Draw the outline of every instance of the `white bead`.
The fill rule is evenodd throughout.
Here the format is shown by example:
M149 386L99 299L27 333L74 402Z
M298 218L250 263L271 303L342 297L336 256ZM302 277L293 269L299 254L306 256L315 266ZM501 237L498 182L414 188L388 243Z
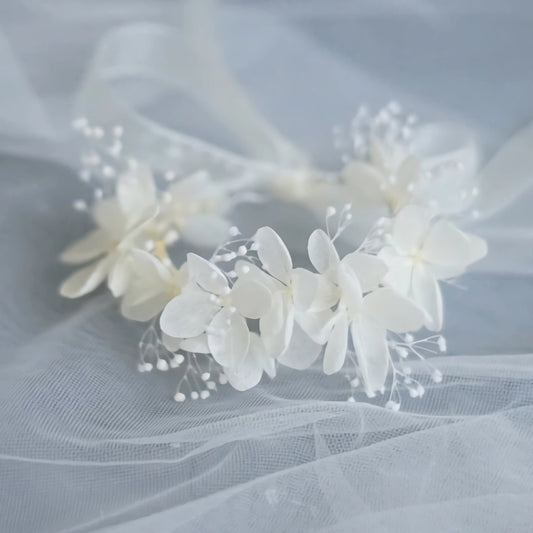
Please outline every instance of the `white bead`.
M167 371L169 368L169 366L166 360L162 359L158 359L157 363L156 364L157 369L161 371Z
M87 203L83 200L80 199L73 202L73 208L78 211L83 211L87 210Z
M442 381L442 377L443 377L441 372L437 370L435 370L432 374L432 380L436 383L441 383Z

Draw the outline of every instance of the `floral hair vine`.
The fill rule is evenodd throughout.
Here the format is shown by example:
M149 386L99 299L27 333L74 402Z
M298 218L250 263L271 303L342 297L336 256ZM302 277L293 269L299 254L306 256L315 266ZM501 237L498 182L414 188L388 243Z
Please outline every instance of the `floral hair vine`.
M82 265L60 286L60 294L71 299L83 296L105 283L119 303L123 317L148 324L139 343L139 371L180 369L175 400L207 399L218 385L228 383L242 391L258 385L264 373L274 379L278 364L302 371L321 358L325 375L345 370L352 390L348 399L354 401L354 389L361 388L369 398L388 390L386 406L398 410L404 390L412 397L422 397L425 387L411 374L410 359L423 360L433 381L440 382L443 376L424 357L447 349L442 335L443 307L440 282L458 278L468 266L486 255L486 243L480 238L460 230L452 220L469 208L478 192L468 161L462 161L460 151L448 157L428 157L417 146L433 131L417 126L415 117L404 114L394 102L373 117L364 108L355 116L349 136L336 131L336 144L351 151L343 156L344 167L336 176L323 179L318 173L293 173L260 184L260 193L300 202L326 213L326 228L313 230L308 241L309 268L295 266L284 240L270 227L261 227L248 239L227 219L232 207L246 198L242 191L232 190L201 169L191 175L181 176L177 168L155 176L148 166L123 153L120 125L107 130L79 118L74 126L100 146L82 157L81 179L94 184L94 203L77 200L73 207L90 213L96 227L59 256L64 263ZM373 208L375 213L385 206L388 210L372 223L366 237L341 258L337 248L338 240L345 238L360 208ZM175 265L168 252L179 241L217 248L209 259L190 252L182 265ZM431 333L423 339L415 336L423 327ZM326 198L330 206L318 205Z

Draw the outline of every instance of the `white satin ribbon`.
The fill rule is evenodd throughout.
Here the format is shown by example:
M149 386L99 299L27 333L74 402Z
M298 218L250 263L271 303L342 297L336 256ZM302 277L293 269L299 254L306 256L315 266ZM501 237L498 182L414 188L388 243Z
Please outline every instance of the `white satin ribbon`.
M178 158L180 170L186 172L201 168L213 172L218 178L244 171L270 174L279 167L300 168L308 165L305 156L268 123L253 107L243 90L233 78L214 39L208 10L211 2L187 2L183 10L183 28L179 30L149 23L129 25L113 30L103 38L98 47L78 99L77 112L92 124L107 127L118 125L124 127L123 146L125 152L149 163L154 169L162 171L174 168ZM170 129L143 116L124 101L111 85L129 79L134 79L162 83L180 91L215 115L240 142L247 157L241 156L190 136Z
M159 25L144 23L121 27L110 32L100 43L80 94L78 112L94 124L105 126L119 124L124 127L123 146L126 153L143 160L159 171L174 168L178 156L180 170L187 172L203 168L221 179L247 175L266 180L279 173L296 169L309 169L307 158L264 119L255 109L227 67L215 39L210 16L211 2L187 2L183 14L183 27L179 30ZM446 212L453 213L472 207L479 212L481 221L512 207L513 203L533 188L533 123L520 131L503 146L478 174L479 152L474 137L468 129L458 124L427 124L413 141L413 149L430 165L449 160L458 160L464 165L461 173L451 171L435 182L435 195L448 203ZM240 142L243 148L242 156L166 127L145 117L123 99L113 87L114 83L130 78L163 83L187 95L215 115ZM530 225L518 226L498 222L491 230L490 238L502 244L503 234L507 242L529 242ZM459 187L469 191L475 185L479 185L479 195L471 207L470 202L454 205L453 200Z

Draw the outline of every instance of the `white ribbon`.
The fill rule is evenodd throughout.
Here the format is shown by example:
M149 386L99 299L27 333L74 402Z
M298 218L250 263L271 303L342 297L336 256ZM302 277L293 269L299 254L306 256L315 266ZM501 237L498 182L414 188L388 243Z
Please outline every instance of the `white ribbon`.
M124 127L123 146L125 152L145 161L157 170L163 171L174 168L178 157L180 170L186 172L204 168L219 179L248 175L265 180L290 169L309 169L307 158L264 119L255 109L227 67L215 39L210 17L211 2L189 2L185 4L182 30L154 24L142 23L121 27L110 32L100 42L79 97L78 112L94 124L110 127L117 124ZM466 127L455 124L431 124L421 129L413 142L413 149L431 166L450 159L460 161L464 167L461 172L449 171L436 181L434 194L446 207L445 212L454 213L472 207L479 211L479 219L483 221L513 207L515 201L533 189L533 124L529 125L510 139L478 174L479 152L473 135ZM207 109L240 141L244 152L240 155L171 129L142 115L113 88L114 84L131 78L162 83L180 91ZM493 262L485 261L485 265L505 264L505 269L515 271L511 242L533 244L530 234L531 224L516 225L505 220L499 220L484 232L495 250L491 250L489 261L499 249L506 250L505 255ZM479 195L471 207L470 201L454 204L458 188L468 192L479 185ZM533 270L531 262L520 253L521 269Z
M121 27L110 32L100 42L79 97L77 111L92 124L107 127L120 124L124 129L123 146L125 152L149 163L154 169L164 171L174 167L178 158L181 171L187 172L200 168L213 171L219 177L243 170L270 173L278 167L307 167L307 159L256 111L241 88L232 77L214 40L208 10L209 2L190 2L185 5L182 31L155 24L142 23ZM112 84L132 78L169 85L193 99L213 114L239 141L248 157L244 157L182 133L170 129L141 115L113 89Z

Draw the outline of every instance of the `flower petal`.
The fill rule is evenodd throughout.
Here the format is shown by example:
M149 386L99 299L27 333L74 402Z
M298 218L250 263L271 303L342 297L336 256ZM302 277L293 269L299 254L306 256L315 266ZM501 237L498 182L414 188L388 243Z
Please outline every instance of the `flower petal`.
M128 290L122 300L120 309L123 316L131 320L145 322L153 318L160 313L171 298L168 293L154 292L148 292L141 287L138 287L134 290Z
M272 300L270 291L263 285L255 281L242 278L237 280L232 288L231 295L231 302L237 309L242 316L252 319L258 319L268 311L271 305Z
M244 360L248 351L250 340L250 335L246 321L243 317L236 312L232 312L227 308L222 308L213 319L207 331L208 346L213 357L218 363L225 367L232 367L241 364Z
M417 157L410 155L405 158L400 164L395 174L396 182L390 186L388 197L392 200L391 205L395 211L397 211L412 202L413 193L411 189L418 181L420 173L420 163Z
M196 337L191 338L182 340L180 346L182 350L193 353L209 354L210 351L207 340L207 335L203 334Z
M285 317L285 299L282 292L278 291L272 295L271 304L269 309L260 319L260 329L262 334L266 336L273 336L279 333L282 329Z
M101 229L97 229L89 232L86 236L72 244L61 253L60 260L65 263L72 264L78 264L87 262L100 256L111 248L112 241L106 231Z
M292 278L292 291L295 308L301 311L321 311L332 307L339 301L339 293L335 285L330 282L327 278L320 274L317 274L301 268L293 269Z
M395 291L389 288L380 288L366 295L363 301L363 313L392 332L401 333L412 331L416 331L423 326L425 317L423 312L412 302Z
M339 313L334 322L325 350L323 362L323 369L325 374L332 374L339 371L344 364L346 356L348 344L348 334L349 322L346 313Z
M376 256L359 252L354 252L347 255L342 259L342 263L350 267L356 275L360 283L363 292L367 292L378 287L383 280L388 270L387 266L383 260Z
M465 234L469 241L470 249L469 265L482 259L487 255L488 249L487 244L485 240L475 235L471 234Z
M91 292L99 286L104 281L108 274L111 263L109 256L104 258L82 268L77 270L62 283L59 290L61 296L68 298L77 298L85 295Z
M295 323L290 343L287 350L279 357L278 362L288 367L298 370L302 370L310 367L319 355L322 349L322 345L315 342Z
M371 320L364 318L360 320L352 323L350 328L360 373L366 393L370 396L383 388L387 376L390 356L387 342L385 329Z
M393 220L392 233L392 241L395 247L401 252L407 255L416 254L421 248L425 237L429 229L429 226L432 215L431 210L413 205L409 205L400 211Z
M190 279L196 281L199 286L205 290L219 296L229 290L227 279L217 266L201 257L193 253L188 253L187 258L188 270Z
M411 259L397 253L393 247L385 246L379 253L379 257L383 259L387 265L388 271L384 279L385 284L393 288L402 295L407 296L411 293L411 283L413 267L413 263Z
M107 284L109 289L115 298L122 296L126 290L130 282L132 274L132 269L131 271L132 263L131 258L129 254L116 254L116 258L109 272Z
M152 254L144 250L139 249L135 249L130 251L130 255L132 262L132 269L136 277L146 280L155 278L163 284L171 284L173 280L169 267L165 266L159 259Z
M167 350L173 353L178 351L179 349L180 351L182 339L172 337L162 332L161 339L163 344Z
M437 281L430 270L424 264L416 264L413 270L412 291L413 299L416 303L426 314L425 326L430 330L434 331L438 331L442 329L443 319L443 306L441 290Z
M330 309L319 312L312 312L296 313L295 319L305 333L316 343L322 345L326 343L329 336L335 315Z
M195 337L203 333L221 307L214 302L211 295L199 290L192 290L183 293L173 299L165 306L160 319L160 326L163 332L172 337L181 338L190 338Z
M342 293L341 300L341 304L347 307L351 313L358 313L361 308L362 302L362 291L360 283L354 271L346 265L341 264L338 270L338 280Z
M284 284L290 283L290 275L292 268L292 260L287 248L277 233L271 227L262 227L256 233L253 238L258 247L257 253L264 269Z
M95 221L100 228L102 228L116 240L120 240L125 234L127 230L127 220L120 210L116 197L110 197L97 201L92 208L92 214Z
M266 358L261 340L255 333L250 336L250 345L248 353L245 358L239 365L224 367L224 373L228 379L229 383L236 389L240 391L245 391L255 386L260 382L263 372L264 365L263 363Z
M310 260L313 265L318 272L327 276L334 282L336 282L336 270L340 260L334 245L328 235L323 230L317 229L311 235L308 242L308 252Z
M155 183L150 169L146 164L138 163L133 167L128 169L117 178L117 199L120 209L128 221L129 226L138 222L148 208L156 205L157 201Z
M255 265L247 261L241 260L236 262L235 269L240 279L253 280L265 286L272 293L282 290L285 286L276 279Z
M292 303L288 297L281 292L276 294L272 301L272 305L267 315L260 320L260 328L261 334L267 355L274 359L282 355L287 349L291 339L294 325L294 309ZM277 318L272 317L277 314Z
M439 220L432 225L423 244L422 255L427 262L438 265L463 267L469 263L471 250L468 237L451 223L445 220Z

